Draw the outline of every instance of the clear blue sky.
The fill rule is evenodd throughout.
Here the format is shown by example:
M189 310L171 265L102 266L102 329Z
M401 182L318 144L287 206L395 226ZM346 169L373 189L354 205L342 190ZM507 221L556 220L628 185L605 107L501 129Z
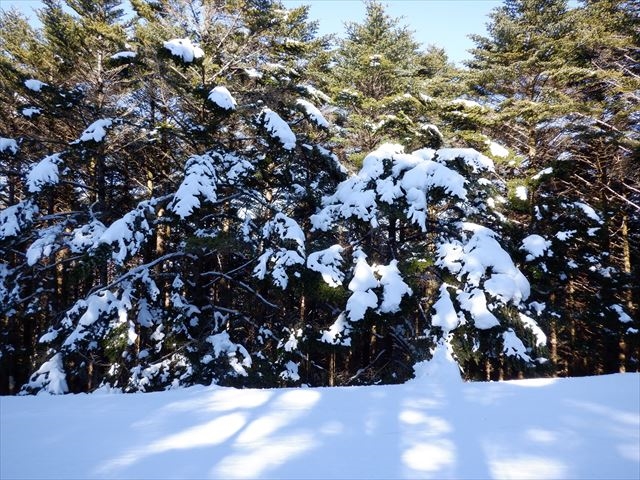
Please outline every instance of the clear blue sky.
M425 48L429 43L445 48L450 59L458 63L470 57L466 51L474 45L466 36L472 33L486 34L485 25L488 19L487 15L492 9L502 4L500 0L383 0L391 17L402 17L401 23L414 31L415 37ZM291 8L305 4L311 6L310 15L312 20L319 20L320 34L336 33L340 35L344 34L344 23L351 21L359 22L363 20L365 12L364 3L360 0L282 0L286 7ZM43 4L37 0L0 0L0 6L5 9L14 6L28 14Z
M473 47L473 42L466 37L473 33L486 35L485 25L488 20L487 14L493 9L503 4L502 0L382 0L389 15L401 19L401 24L407 26L414 31L415 38L425 47L431 43L445 49L450 59L458 63L471 57L466 51ZM364 18L366 9L363 2L359 0L281 0L285 6L291 8L301 5L310 5L310 18L319 21L319 34L337 33L341 35L344 33L344 23L352 21L361 22Z

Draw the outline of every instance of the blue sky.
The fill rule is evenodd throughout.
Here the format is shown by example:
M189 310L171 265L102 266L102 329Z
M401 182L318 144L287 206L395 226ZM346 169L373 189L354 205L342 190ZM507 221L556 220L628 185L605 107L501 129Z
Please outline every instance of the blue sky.
M493 9L501 5L502 0L388 0L383 2L387 7L387 12L393 17L402 17L401 23L414 31L415 38L425 46L432 44L445 48L450 59L458 63L469 58L467 50L473 47L473 43L467 38L468 34L474 33L485 34L485 24L488 20L487 14ZM286 7L291 8L304 4L311 6L310 15L313 20L319 20L320 34L336 33L340 35L344 34L344 23L350 21L361 22L365 14L365 4L360 0L282 0ZM37 0L0 0L0 6L5 9L14 6L27 13L43 5Z
M414 31L415 38L425 47L432 44L445 48L449 58L457 63L471 57L466 51L473 47L473 42L466 37L471 33L486 34L485 24L488 20L487 14L493 9L503 4L501 0L381 0L387 8L387 13L393 17L401 17L401 24L407 26ZM310 18L319 21L319 33L344 33L344 23L351 21L361 22L364 18L366 9L363 2L358 0L283 0L284 5L290 8L301 5L310 5Z

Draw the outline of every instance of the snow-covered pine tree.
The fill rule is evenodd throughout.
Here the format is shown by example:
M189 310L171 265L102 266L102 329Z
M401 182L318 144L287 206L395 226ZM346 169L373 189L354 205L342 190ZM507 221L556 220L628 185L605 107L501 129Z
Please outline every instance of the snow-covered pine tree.
M99 233L102 223L118 205L113 204L116 173L122 165L114 166L113 151L102 141L115 124L111 117L119 109L117 102L124 89L121 79L121 69L109 68L105 59L108 52L118 49L125 41L124 30L118 23L122 13L116 1L73 3L74 14L66 13L58 2L46 2L40 14L44 27L25 41L16 36L27 28L12 13L4 14L3 21L13 18L10 29L3 30L3 63L10 68L3 69L3 92L14 92L9 114L8 137L17 139L18 147L16 168L12 169L7 208L1 212L3 258L8 260L3 277L3 293L12 292L2 300L3 325L11 338L7 344L13 351L6 362L9 380L1 388L15 389L28 378L24 369L37 369L40 350L36 342L49 328L61 321L61 313L73 306L76 298L86 295L94 285L92 278L103 276L107 266L96 256L89 262L84 256L91 245L90 236ZM60 355L51 365L60 365Z
M494 166L490 159L471 149L423 149L407 154L400 145L385 144L366 156L361 170L340 184L334 193L324 199L322 209L311 218L314 230L332 233L335 245L310 255L310 268L320 273L328 285L343 290L346 298L334 319L321 333L321 341L339 347L336 368L344 383L365 383L402 381L411 376L413 363L427 356L429 347L441 342L452 345L464 375L469 378L500 378L519 375L524 369L535 368L546 342L545 336L533 320L522 314L530 291L529 283L501 244L501 215L494 210L496 189L502 187L493 174Z
M550 357L560 374L569 375L638 369L638 324L631 321L637 316L638 281L632 266L638 254L633 240L638 220L638 178L630 164L638 151L637 114L639 103L634 91L638 89L637 58L637 31L630 26L637 23L638 11L625 2L590 1L570 10L564 0L510 0L492 13L488 38L476 36L475 59L470 63L475 89L498 108L486 125L492 136L510 145L519 156L504 164L501 174L510 178L511 217L528 226L514 231L513 237L521 240L522 256L528 263L527 273L532 282L531 315L536 315L550 337Z
M148 390L215 381L230 384L268 385L300 382L299 365L304 357L296 347L306 327L305 284L298 278L306 260L305 238L309 213L314 211L323 193L343 175L337 159L321 145L330 126L319 107L328 100L301 71L324 42L313 39L314 26L306 21L306 9L286 10L277 2L192 3L192 9L175 2L133 3L140 16L132 37L93 50L99 85L111 73L114 77L98 98L91 89L78 96L78 111L92 113L91 122L79 130L69 129L71 137L58 155L50 155L31 167L23 179L28 200L3 212L7 232L23 216L23 224L40 220L34 207L47 193L63 190L66 175L72 178L66 198L48 213L61 219L20 239L29 262L20 269L62 271L64 265L73 265L76 289L67 291L64 304L57 307L38 291L33 301L49 304L51 310L43 314L39 333L29 335L48 349L43 361L35 361L34 373L22 391L80 391L114 387L127 391ZM83 12L92 5L75 5L77 15L65 17L74 31L88 22ZM70 69L66 82L73 92L84 87L73 82L77 73ZM70 203L79 210L69 228L67 208ZM46 89L34 79L26 88ZM90 30L81 36L84 43L92 41ZM8 155L14 155L13 143L6 141ZM104 9L117 8L112 1Z

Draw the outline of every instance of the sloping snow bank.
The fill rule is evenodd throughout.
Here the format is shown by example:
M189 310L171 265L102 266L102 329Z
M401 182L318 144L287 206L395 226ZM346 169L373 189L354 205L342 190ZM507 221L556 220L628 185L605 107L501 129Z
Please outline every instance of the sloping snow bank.
M92 478L277 478L281 479L330 478L462 478L637 479L640 475L640 374L627 374L567 379L547 379L494 383L467 383L451 380L457 373L446 350L436 351L435 362L418 366L416 378L405 385L372 387L246 390L204 386L159 393L123 395L107 394L0 398L0 477L4 479L29 478L87 479Z

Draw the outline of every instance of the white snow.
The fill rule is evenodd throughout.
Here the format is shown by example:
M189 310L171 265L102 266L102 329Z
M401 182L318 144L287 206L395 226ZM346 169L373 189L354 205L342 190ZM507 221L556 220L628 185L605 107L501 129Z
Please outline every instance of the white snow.
M56 395L67 393L69 391L62 363L62 357L60 353L57 353L49 360L42 365L32 376L28 384L35 389L44 385L45 389L41 390L40 394L47 392ZM0 449L3 447L0 444ZM0 475L4 478L4 475Z
M133 255L137 253L147 239L147 235L152 231L146 217L155 214L153 207L147 202L141 202L136 209L127 213L121 218L113 222L100 236L95 246L102 244L117 244L117 249L112 252L112 257L118 264L122 264L129 255Z
M94 220L89 223L75 229L71 233L68 245L73 253L79 253L84 251L94 245L102 235L107 228L101 222Z
M110 56L111 59L114 60L131 58L135 58L137 54L133 51L122 51L117 53Z
M30 118L34 115L38 115L43 111L39 108L35 107L27 107L29 108L24 108L21 110L21 114L26 117Z
M170 51L173 56L180 57L184 63L190 63L199 58L204 56L203 50L198 46L193 44L189 38L184 38L180 39L176 38L164 42L164 48Z
M62 162L59 152L45 157L31 168L26 178L26 184L30 193L35 193L40 191L45 185L53 185L57 183L59 179L59 174L58 165Z
M440 294L438 299L433 306L434 314L431 318L431 322L433 326L441 327L445 336L449 332L457 327L459 323L459 319L448 290L449 286L444 282L440 287Z
M0 477L16 479L179 478L242 479L272 478L293 479L344 478L410 479L441 478L470 479L554 479L599 478L637 480L640 472L640 374L634 373L578 378L520 380L511 382L465 383L457 377L457 367L445 345L438 346L431 361L416 365L416 378L404 385L338 388L239 389L200 386L166 392L123 395L110 394L22 397L0 397ZM64 391L63 379L55 373L50 378ZM48 372L60 371L55 364ZM293 373L294 365L285 365Z
M336 244L326 249L309 254L307 260L307 266L308 268L321 274L324 281L330 286L335 288L341 285L344 279L344 273L340 270L343 260L341 254L343 250L341 246Z
M484 283L485 289L493 296L505 302L511 301L517 304L528 297L530 293L530 286L526 278L514 264L510 256L495 239L496 234L490 229L473 223L465 222L460 225L461 229L473 233L468 241L463 245L458 242L443 242L438 247L438 257L437 264L445 268L460 278L466 277L466 283L472 287L478 287L483 278L487 278ZM464 308L471 312L473 304L475 309L480 308L479 301L480 297L475 294L467 294L471 297L465 297L470 308Z
M351 341L349 337L349 333L351 330L351 326L344 313L341 313L336 320L330 327L328 330L323 331L320 339L322 342L336 345L337 344L347 346L349 346Z
M226 355L230 365L236 374L242 376L248 376L246 369L251 367L252 363L251 357L247 350L242 346L231 341L229 334L225 331L221 332L221 333L209 336L206 340L213 346L213 352L215 357L217 358L224 354ZM241 361L238 360L238 354L241 357Z
M107 128L111 127L113 122L109 117L104 119L100 119L94 122L88 127L84 131L81 136L79 140L81 142L93 141L96 142L101 142L105 137L107 132Z
M338 185L334 194L323 199L324 208L310 217L314 230L329 230L333 222L341 217L347 219L354 217L370 222L372 227L377 227L378 202L393 203L396 199L404 196L407 202L406 214L408 219L426 231L427 197L432 189L441 188L447 194L466 200L465 178L439 161L460 158L471 165L474 170L492 167L491 161L472 149L444 149L436 151L429 149L419 150L407 155L402 146L394 144L383 144L365 157L361 170ZM385 162L391 165L391 173L385 172ZM375 181L375 188L370 184Z
M527 252L526 261L531 261L539 257L543 256L546 252L548 253L551 246L551 241L547 240L543 237L536 234L532 234L523 239L520 249Z
M544 176L549 175L554 172L552 167L548 167L542 170L532 177L533 180L538 180Z
M299 88L305 90L307 94L316 99L318 99L326 103L331 103L331 98L326 94L320 90L311 85L305 84L298 86Z
M504 353L510 356L514 356L519 357L524 360L528 362L532 361L530 357L526 352L526 349L523 343L518 337L512 329L508 329L508 330L502 333L502 336L504 344L503 349Z
M604 223L603 222L599 215L596 212L593 207L583 202L574 202L574 206L581 210L588 218L595 221L600 224Z
M34 241L29 247L26 252L27 264L32 267L36 263L43 257L48 257L54 250L58 236L62 233L62 225L56 225L43 229L39 234L39 238Z
M383 298L379 310L382 313L395 313L399 311L402 298L406 295L411 296L413 292L410 288L403 280L400 272L398 268L398 261L394 259L387 265L377 265L375 268L376 273L380 275L379 283L383 288Z
M618 315L620 322L625 323L627 323L632 322L632 318L625 312L622 306L618 304L613 304L610 308L615 311Z
M324 128L328 128L330 125L319 109L309 101L302 99L298 99L296 103L300 106L311 121L320 127Z
M284 149L291 150L295 148L296 142L296 137L295 135L287 123L275 112L267 108L264 108L260 115L261 120L268 132L281 143Z
M213 158L209 155L195 155L189 158L185 165L185 177L175 194L174 198L169 206L170 211L171 210L183 219L191 215L195 210L201 206L200 196L201 197L211 202L217 201L216 185L217 179L213 162Z
M526 201L528 198L528 190L526 186L521 185L516 187L515 192L515 197L519 199L519 200Z
M244 71L247 75L251 78L259 79L263 77L263 74L254 68L245 68Z
M29 79L24 81L24 85L29 89L36 92L40 92L42 88L42 87L47 86L49 85L41 81L34 79Z
M483 108L483 106L477 102L475 101L470 100L461 98L458 98L451 101L452 104L456 104L464 106L466 108Z
M536 339L536 344L538 347L543 346L547 344L547 338L542 330L533 319L519 312L520 319L525 326L527 328L532 331ZM531 302L532 308L536 306L539 314L544 310L544 305L537 302Z
M563 242L573 237L573 235L578 231L574 230L567 230L569 231L564 231L558 232L555 236L558 240L563 241Z
M271 274L274 284L283 289L287 288L289 276L287 271L289 267L305 264L305 238L304 233L295 220L280 212L263 227L263 238L272 240L275 238L285 247L271 248L267 248L263 254L258 258L258 264L254 269L254 275L259 279L264 279L267 273L268 267L272 264ZM294 250L288 248L287 243L294 243Z
M214 103L219 107L225 110L235 110L237 105L236 101L227 88L223 86L217 86L211 90L207 98Z
M348 289L353 292L347 302L346 309L347 314L350 321L358 321L363 319L367 310L376 308L378 305L378 296L371 290L377 288L379 284L373 269L366 260L367 256L360 250L355 250L353 256L356 263L354 270L353 277L348 285Z
M509 150L503 146L493 141L488 141L488 147L490 152L492 156L501 158L505 158L509 156Z
M494 163L491 159L472 148L443 148L436 151L437 159L441 161L451 161L457 158L462 159L465 163L471 167L474 173L482 171L486 171L493 172L495 169Z
M3 239L17 235L21 232L24 227L32 221L34 216L38 211L38 206L31 200L29 199L14 205L12 205L0 210L0 239Z
M469 292L460 292L457 297L460 304L461 308L469 312L474 320L475 327L482 330L489 329L499 325L500 323L496 317L487 309L487 300L483 291L477 288Z
M9 138L4 137L0 137L0 153L7 151L11 151L11 153L15 155L19 149L16 140Z

